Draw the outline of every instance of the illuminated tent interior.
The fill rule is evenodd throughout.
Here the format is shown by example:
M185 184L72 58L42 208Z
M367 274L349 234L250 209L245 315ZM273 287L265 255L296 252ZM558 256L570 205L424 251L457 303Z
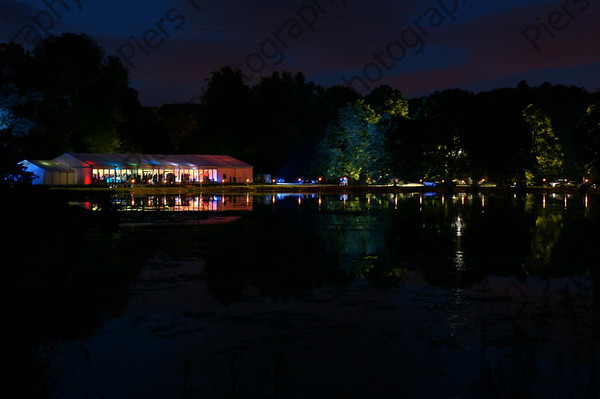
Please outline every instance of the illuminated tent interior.
M233 157L224 155L199 155L119 154L71 153L65 153L52 160L25 160L20 163L28 171L35 175L33 184L58 185L124 184L198 184L221 183L249 183L253 181L253 167Z

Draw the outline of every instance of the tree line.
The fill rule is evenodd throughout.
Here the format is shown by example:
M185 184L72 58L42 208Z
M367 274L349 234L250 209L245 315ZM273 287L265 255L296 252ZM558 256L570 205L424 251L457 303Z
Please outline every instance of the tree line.
M118 57L107 56L99 45L87 35L67 33L42 39L30 52L15 43L0 44L0 141L2 181L18 179L20 172L15 163L23 159L51 159L64 152L119 152L228 154L254 165L256 173L269 173L276 177L320 176L333 180L343 176L359 183L430 180L439 181L488 179L500 183L539 182L543 179L597 179L600 159L600 94L571 86L544 84L533 88L523 81L515 87L475 93L457 89L439 91L420 98L406 99L400 90L382 85L365 96L345 86L325 87L306 80L302 73L275 72L252 86L246 85L241 72L226 66L215 70L207 80L207 88L198 104L168 104L158 107L143 106L129 80L129 71Z

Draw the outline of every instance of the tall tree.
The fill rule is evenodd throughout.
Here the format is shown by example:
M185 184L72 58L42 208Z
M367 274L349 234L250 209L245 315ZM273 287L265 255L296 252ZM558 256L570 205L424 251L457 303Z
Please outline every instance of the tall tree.
M32 121L16 114L15 109L27 102L26 98L14 92L4 91L0 91L0 186L7 185L11 185L21 182L27 182L33 177L17 164L25 158L22 149L23 140L28 136L30 129L35 125Z
M575 139L578 143L578 155L579 167L583 175L597 183L600 176L600 102L589 106L584 117L579 122L575 131L576 135Z
M563 160L564 156L561 144L555 133L550 118L537 106L532 104L524 109L523 116L525 120L531 128L532 142L532 154L535 158L534 169L528 173L528 180L534 179L539 180L544 178L549 179L555 179L562 175L563 169Z
M463 178L469 176L471 172L468 167L466 145L467 132L471 125L471 120L473 97L471 93L461 90L445 90L440 92L436 92L424 99L417 111L416 119L422 122L423 158L425 163L424 174L425 179L441 180L445 179L450 180L458 177Z
M124 120L122 112L123 104L130 92L128 71L117 57L107 57L99 45L89 35L66 33L60 36L52 35L38 42L32 53L33 68L36 71L34 85L44 96L36 112L39 128L34 136L31 150L34 156L52 157L63 151L115 152L119 150L121 142L118 133L118 127Z
M387 158L384 127L385 120L368 105L362 99L339 110L338 120L328 126L325 137L321 145L324 162L324 170L327 178L339 178L345 176L353 181L363 183L369 180L376 181L383 181L389 176L386 165Z
M186 144L189 136L197 133L200 127L199 120L201 106L194 104L178 104L174 105L163 105L156 111L159 118L158 122L167 136L162 141L162 145L166 145L171 152L180 153L187 153L188 149Z
M288 72L279 73L275 72L271 76L262 78L260 82L251 89L251 127L255 136L254 145L257 153L252 157L256 160L257 170L268 171L279 176L292 177L296 174L303 174L307 173L316 155L315 147L322 138L322 134L327 124L335 114L331 114L324 99L324 91L320 86L307 82L302 74L293 75Z
M405 99L403 94L400 90L394 89L388 85L383 85L374 89L364 100L370 105L376 113L383 115L384 114L388 114L392 117L400 117L407 118L409 113L408 104L408 100Z
M525 106L530 104L522 99L528 93L523 93L518 89L500 89L476 94L472 106L473 110L470 114L470 128L466 130L465 145L469 158L473 178L478 180L484 176L495 182L506 183L524 179L524 172L531 164L530 156L531 140L530 128L524 120L522 113Z
M202 98L203 111L202 116L202 129L190 139L196 152L223 154L228 154L245 159L246 152L251 148L253 140L248 131L248 115L250 96L250 89L244 82L243 73L228 66L213 72Z
M418 166L420 165L421 147L418 139L420 136L415 128L418 125L413 121L409 120L409 101L405 99L403 94L400 90L394 89L387 85L383 85L374 89L369 95L365 97L365 101L373 108L376 113L389 116L385 127L387 147L389 171L393 178L401 180L414 178L417 180L423 176Z
M32 106L38 98L37 92L31 88L30 69L30 55L19 45L10 42L9 44L0 44L0 185L10 185L30 179L30 175L25 172L17 163L25 158L23 148L32 128L35 127L31 112Z

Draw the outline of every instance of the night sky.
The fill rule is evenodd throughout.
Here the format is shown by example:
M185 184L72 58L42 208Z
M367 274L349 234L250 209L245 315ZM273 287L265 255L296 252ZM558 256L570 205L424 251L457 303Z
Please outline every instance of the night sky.
M427 1L389 0L292 0L288 1L194 0L161 1L157 0L0 0L0 42L16 41L29 49L38 37L65 32L85 33L96 39L108 54L119 55L130 69L132 84L144 105L197 102L211 72L225 65L234 65L242 69L250 86L275 70L304 73L308 80L324 85L349 84L362 94L379 85L388 84L403 91L409 98L448 88L461 88L475 92L501 87L513 87L523 79L534 85L544 82L579 86L592 91L600 89L600 0L431 0Z

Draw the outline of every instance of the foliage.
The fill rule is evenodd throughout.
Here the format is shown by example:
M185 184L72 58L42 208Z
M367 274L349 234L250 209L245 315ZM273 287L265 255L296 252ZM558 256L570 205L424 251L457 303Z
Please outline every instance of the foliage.
M367 104L362 99L339 110L338 120L331 123L327 129L322 145L322 150L324 157L324 170L328 178L337 178L346 176L354 181L363 183L370 179L374 181L383 181L388 175L385 166L387 156L386 151L385 134L383 128L383 123L386 119L379 115Z
M300 174L307 173L316 155L315 147L317 142L321 139L324 128L337 110L329 107L324 96L324 90L313 83L307 82L302 74L293 75L285 72L281 74L275 73L268 77L262 78L258 84L251 89L250 128L254 131L252 145L256 151L251 158L256 159L255 166L277 173L291 174L295 171Z
M32 52L32 61L35 85L43 94L43 98L37 109L38 121L40 128L34 139L56 153L69 151L84 152L115 152L119 150L121 143L118 133L118 127L124 120L121 110L122 104L127 94L129 82L128 72L117 57L106 57L103 51L95 41L86 35L64 34L58 37L51 36L38 42Z
M588 107L584 116L580 120L574 134L578 142L583 144L578 147L578 152L577 156L583 176L596 182L600 176L600 103L596 103Z
M529 105L523 112L523 116L525 120L531 128L532 140L532 153L535 157L535 161L533 173L536 179L555 179L561 176L563 171L563 161L564 155L561 144L554 131L551 120L544 112L534 105Z
M366 102L371 105L375 112L382 115L387 114L393 117L398 117L407 118L409 113L408 104L408 100L405 99L403 93L399 90L394 89L387 85L383 85L374 89L365 99Z
M27 106L28 101L28 97L18 91L14 84L3 80L3 84L0 88L0 186L12 186L16 184L29 183L31 182L33 175L25 171L23 167L17 163L23 159L22 148L24 140L26 140L30 130L35 124L29 119L23 116L21 110Z
M26 159L49 159L67 151L228 154L254 165L256 172L287 178L347 175L355 181L386 181L392 178L405 181L470 179L477 182L483 178L500 183L511 183L543 177L598 178L600 165L600 110L600 94L588 92L580 88L546 83L534 88L521 81L515 88L505 88L475 94L462 90L444 90L419 98L405 99L401 91L386 85L378 87L364 97L346 86L324 87L307 81L301 73L274 72L251 87L245 83L241 71L222 66L211 74L200 104L168 104L158 107L144 107L129 84L129 73L118 58L107 56L99 45L88 36L69 33L42 39L30 53L18 44L0 44L0 125L4 165Z
M246 133L250 101L250 91L244 82L243 74L239 71L234 70L230 67L223 67L213 73L202 99L203 110L204 132L201 138L201 146L211 148L212 152L228 154L235 156L240 156L246 144L248 144L251 136Z
M415 108L414 120L419 121L419 131L421 138L419 177L435 181L450 180L458 177L462 178L470 175L469 164L465 143L468 138L467 132L470 127L470 122L472 118L472 94L461 90L446 90L442 92L434 93L421 101Z
M39 41L31 52L25 51L22 46L14 44L0 45L0 79L3 97L20 97L9 107L11 114L28 122L13 125L13 133L21 138L18 149L30 159L50 158L68 151L91 152L115 152L120 150L122 141L118 127L127 119L123 113L125 103L131 100L132 92L129 86L129 75L119 58L106 55L99 45L87 35L66 33L60 36L51 35Z

